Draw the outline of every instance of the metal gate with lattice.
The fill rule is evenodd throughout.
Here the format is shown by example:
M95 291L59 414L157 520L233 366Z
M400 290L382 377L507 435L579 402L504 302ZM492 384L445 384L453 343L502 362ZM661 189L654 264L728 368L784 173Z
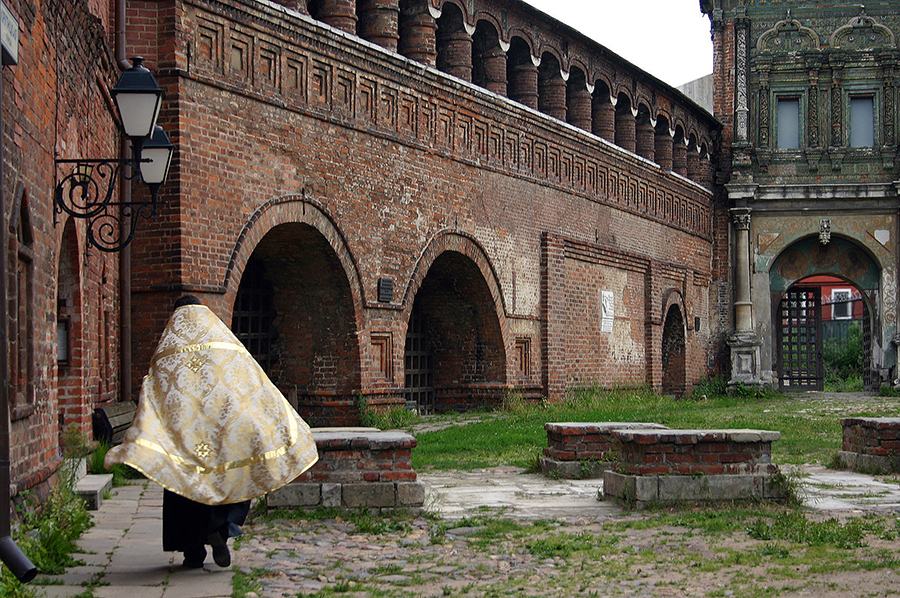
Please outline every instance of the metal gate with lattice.
M793 287L786 292L779 305L778 312L778 362L779 388L788 391L823 390L824 380L821 310L821 290L817 287Z
M407 402L415 404L420 414L434 413L433 353L429 344L422 316L418 304L414 304L408 327L405 346L405 386L407 394Z

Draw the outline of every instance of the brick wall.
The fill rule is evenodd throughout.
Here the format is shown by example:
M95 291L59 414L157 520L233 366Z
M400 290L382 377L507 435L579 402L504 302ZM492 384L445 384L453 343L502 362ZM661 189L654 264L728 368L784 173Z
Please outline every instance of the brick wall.
M900 455L900 418L843 418L841 422L842 426L842 451L882 457L891 457Z
M264 6L236 1L230 10L201 1L184 4L159 26L173 29L158 38L177 45L172 56L157 48L160 81L170 92L163 120L178 124L178 160L162 193L170 204L159 219L141 230L134 244L135 367L132 380L136 389L175 296L194 291L227 322L248 257L257 250L279 276L281 365L276 377L286 395L310 396L304 416L316 416L316 401L348 410L357 391L365 396L402 397L405 330L415 300L425 303L440 367L436 369L436 392L450 409L496 401L508 389L559 397L572 385L661 385L662 296L672 286L682 293L689 316L709 314L711 193L588 134L430 70L412 69L408 61ZM689 320L685 369L688 387L706 373L710 333L694 333ZM592 300L604 284L615 285L618 315L612 338L598 332ZM551 234L567 249L557 270L542 266L541 238ZM292 240L278 239L279 250L272 251L280 226L300 222L313 228ZM377 301L378 280L384 277L394 282L395 296L388 302ZM294 309L319 327L318 333L301 323ZM519 357L521 346L529 347L527 368ZM565 304L569 293L585 310ZM335 333L322 342L324 329Z
M364 508L378 512L382 509L395 509L420 510L424 507L425 492L423 483L417 481L417 476L411 465L411 451L417 443L414 437L404 433L361 429L351 430L312 430L320 458L315 465L290 484L266 496L268 507L331 507L353 509Z
M63 169L55 171L54 158L117 157L118 138L106 91L118 77L108 40L110 14L102 2L29 2L12 0L5 2L19 23L19 64L3 67L3 165L2 178L3 206L11 232L7 264L9 300L5 314L9 335L11 424L10 439L12 494L29 488L42 497L59 465L61 429L71 424L81 433L91 436L90 415L94 406L119 399L119 345L118 258L85 247L85 225L53 213L52 193L56 178L66 176ZM57 319L64 318L69 324L71 356L67 365L57 365Z
M778 469L771 461L771 443L781 437L779 432L743 430L714 430L702 431L680 430L653 431L645 430L616 430L611 433L622 445L619 463L621 470L630 475L699 475L765 473L775 473Z

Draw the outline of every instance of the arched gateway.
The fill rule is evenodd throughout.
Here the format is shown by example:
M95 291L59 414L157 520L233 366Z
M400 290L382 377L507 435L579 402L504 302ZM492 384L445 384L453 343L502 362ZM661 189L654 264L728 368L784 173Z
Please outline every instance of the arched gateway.
M878 378L873 375L873 365L880 362L880 355L876 355L872 331L880 329L878 308L882 270L877 260L867 251L847 238L833 237L823 244L818 237L807 237L792 244L780 253L769 272L772 301L772 327L775 343L775 369L779 388L783 390L822 390L824 386L824 346L828 322L857 319L862 330L863 385L869 389ZM857 301L861 304L857 310L853 306Z

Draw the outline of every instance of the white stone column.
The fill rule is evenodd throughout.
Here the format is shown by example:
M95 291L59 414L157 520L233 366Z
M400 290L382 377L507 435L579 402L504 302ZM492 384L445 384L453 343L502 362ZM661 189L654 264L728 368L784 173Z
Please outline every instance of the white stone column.
M735 331L751 331L753 327L752 304L750 286L750 241L749 237L750 223L750 208L731 208L735 232L734 278L735 290Z

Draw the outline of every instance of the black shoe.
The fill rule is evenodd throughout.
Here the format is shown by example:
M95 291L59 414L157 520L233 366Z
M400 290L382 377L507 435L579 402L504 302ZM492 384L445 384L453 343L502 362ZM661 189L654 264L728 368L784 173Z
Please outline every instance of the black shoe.
M219 532L213 532L208 537L208 544L212 547L213 561L219 566L224 568L230 566L231 562L231 556L226 541Z
M203 561L199 561L186 559L183 562L183 567L187 569L197 569L202 568L204 564Z
M192 548L184 551L184 556L183 567L187 569L198 569L203 567L207 552L205 548L202 546Z

